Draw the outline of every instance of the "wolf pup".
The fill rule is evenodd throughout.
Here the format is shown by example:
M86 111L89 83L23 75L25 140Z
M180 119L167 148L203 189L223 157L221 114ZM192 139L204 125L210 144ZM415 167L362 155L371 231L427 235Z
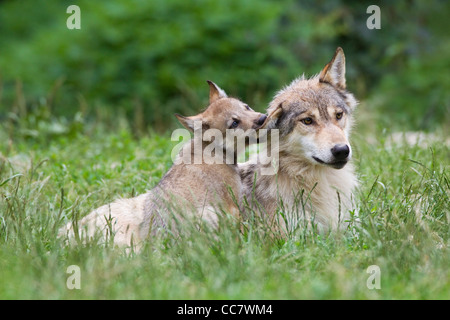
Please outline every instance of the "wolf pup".
M279 161L277 174L272 176L260 174L262 165L246 163L239 166L246 198L255 209L257 202L264 220L277 230L288 232L297 228L300 221L311 223L322 229L335 229L345 224L345 220L349 218L349 211L353 209L353 193L358 184L352 163L352 149L349 142L349 136L353 121L352 114L357 104L356 99L346 88L344 51L338 47L334 56L318 75L308 79L303 76L296 79L289 85L277 93L267 109L269 113L277 108L282 108L281 114L275 126L279 131ZM281 205L284 213L283 217L276 212Z
M133 246L138 249L144 239L162 229L172 228L170 213L172 209L188 211L205 220L213 225L217 224L216 210L222 209L236 216L240 213L235 203L240 203L242 192L241 180L236 165L236 154L242 151L234 141L234 137L221 139L228 129L233 129L238 140L244 138L247 130L267 128L275 123L280 110L276 110L270 117L254 111L246 104L234 98L229 98L224 91L212 82L208 81L210 89L210 99L208 108L199 115L191 117L177 116L178 120L192 133L199 126L203 134L193 139L182 148L174 164L155 188L146 193L130 199L120 199L96 209L79 221L69 223L60 229L59 236L68 235L69 239L79 236L93 237L97 234L105 239L114 234L114 245L127 247ZM207 137L209 129L215 129L214 134ZM195 161L198 156L200 150L200 163Z
M237 155L243 151L248 144L257 142L256 131L269 127L275 123L280 110L275 110L269 117L254 111L246 104L235 98L228 97L225 92L212 82L208 81L210 88L210 95L209 105L205 111L195 116L187 117L176 115L181 124L190 131L194 133L194 138L184 145L175 162L156 187L149 193L144 205L144 219L141 237L146 237L156 232L160 229L169 229L174 230L173 226L168 226L170 208L176 211L183 210L184 216L189 212L212 226L217 227L218 223L217 212L224 211L236 217L240 216L239 206L242 198L242 186L237 164ZM253 137L248 136L249 128L254 135ZM175 214L176 219L184 220L179 216ZM193 162L200 155L200 161ZM240 145L238 141L246 141ZM211 131L215 134L211 138Z

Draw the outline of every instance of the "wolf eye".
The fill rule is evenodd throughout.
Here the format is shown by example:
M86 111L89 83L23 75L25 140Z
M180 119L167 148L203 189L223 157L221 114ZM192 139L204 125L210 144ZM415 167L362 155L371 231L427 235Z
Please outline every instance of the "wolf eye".
M247 105L245 105L245 108L250 111L252 109Z
M230 128L236 128L239 124L239 120L235 120L231 123Z
M336 119L340 120L343 116L343 112L340 112L336 114Z
M311 125L313 122L312 118L308 118L310 117L303 119L300 121L306 125Z

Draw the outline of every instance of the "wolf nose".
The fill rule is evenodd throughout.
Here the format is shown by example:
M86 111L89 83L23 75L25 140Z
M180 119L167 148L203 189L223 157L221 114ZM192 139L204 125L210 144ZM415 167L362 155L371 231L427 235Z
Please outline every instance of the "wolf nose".
M331 149L331 153L332 153L336 160L344 160L349 156L350 150L348 146L349 145L337 144Z
M267 117L266 115L262 115L258 120L256 124L260 126L264 123L267 118Z

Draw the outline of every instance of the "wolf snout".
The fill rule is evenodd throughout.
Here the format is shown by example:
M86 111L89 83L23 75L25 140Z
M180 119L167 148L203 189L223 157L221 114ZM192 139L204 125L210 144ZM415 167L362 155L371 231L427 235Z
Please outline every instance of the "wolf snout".
M266 119L267 119L267 115L263 114L263 116L262 114L256 122L257 125L259 126L263 125Z
M331 150L331 152L334 157L336 161L342 161L347 159L350 153L350 149L348 145L344 144L336 144Z

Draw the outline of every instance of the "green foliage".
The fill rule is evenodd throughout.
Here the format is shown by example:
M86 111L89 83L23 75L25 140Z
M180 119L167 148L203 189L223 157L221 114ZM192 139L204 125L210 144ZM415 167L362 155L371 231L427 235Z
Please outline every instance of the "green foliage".
M159 130L167 128L175 112L192 114L205 106L207 95L206 79L215 81L233 95L239 96L258 110L263 110L276 90L304 72L309 75L316 73L328 62L337 46L342 46L346 52L349 89L356 92L358 98L386 96L377 106L383 111L402 119L411 128L429 128L448 120L448 73L442 71L449 66L449 40L444 32L449 4L444 1L396 3L381 2L382 30L368 30L365 24L368 16L366 9L370 2L346 3L337 0L328 2L251 0L247 1L120 0L104 2L81 0L76 3L81 9L81 30L67 30L66 25L68 1L5 1L0 4L0 24L1 38L0 73L3 84L1 112L16 104L16 82L22 83L27 97L26 108L33 109L42 97L51 95L55 87L60 87L52 100L52 113L72 116L78 111L80 102L84 100L89 117L102 108L113 114L119 110L126 113L129 119L139 119L138 132L148 125Z
M449 299L449 253L449 180L448 171L449 75L450 47L446 27L449 1L381 2L382 30L367 30L366 25L368 0L347 4L342 1L198 0L155 0L75 1L81 8L82 30L68 30L66 9L73 1L0 1L0 266L0 298L11 299L112 298L193 299L363 299ZM308 75L316 73L328 62L337 46L344 47L347 60L348 87L362 102L358 109L358 133L354 135L355 162L361 181L361 190L356 199L359 204L359 219L344 233L320 234L308 229L294 232L283 240L257 221L249 220L241 230L233 222L225 221L219 232L194 232L188 241L169 239L149 245L140 253L131 253L91 240L81 246L66 246L57 236L58 228L67 222L119 197L130 197L152 188L171 165L170 153L175 143L155 132L169 129L173 112L192 114L205 106L207 99L207 78L215 81L230 94L238 96L262 112L276 90L304 72ZM426 146L392 143L389 130L432 129L435 134L425 140ZM82 273L82 289L71 291L66 288L67 266L79 265ZM374 264L381 267L381 290L369 290L366 285L368 266Z
M450 124L450 74L446 71L450 66L450 60L446 58L442 59L443 56L450 57L450 41L439 44L436 52L423 56L420 60L416 58L407 61L404 71L397 74L388 74L383 78L379 87L380 94L371 99L374 105L380 111L380 115L378 119L380 125L385 127L394 122L394 128L398 130L401 128L420 128L428 130L435 130L439 123ZM391 116L389 120L385 117L387 115Z
M440 142L445 137L439 134L434 141L426 140L429 146L392 144L387 134L379 134L377 143L369 144L365 136L355 135L355 162L363 185L356 199L359 205L359 221L353 221L346 232L325 234L306 229L293 234L283 240L257 221L248 221L242 230L234 222L224 220L219 231L199 232L195 228L189 238L155 240L137 254L99 243L98 239L91 239L84 245L67 246L57 235L58 229L74 217L82 217L95 208L120 197L130 197L152 188L171 165L170 151L174 145L167 136L153 135L135 140L124 118L115 132L85 123L71 136L59 135L37 145L38 137L7 132L5 127L0 127L0 138L9 144L0 144L0 298L7 299L449 299L449 293L449 263L449 203L448 148ZM81 271L81 290L69 290L66 286L68 265L78 265ZM369 265L379 265L381 272L381 290L369 290L365 284L369 276L366 271ZM54 120L41 120L43 128Z

